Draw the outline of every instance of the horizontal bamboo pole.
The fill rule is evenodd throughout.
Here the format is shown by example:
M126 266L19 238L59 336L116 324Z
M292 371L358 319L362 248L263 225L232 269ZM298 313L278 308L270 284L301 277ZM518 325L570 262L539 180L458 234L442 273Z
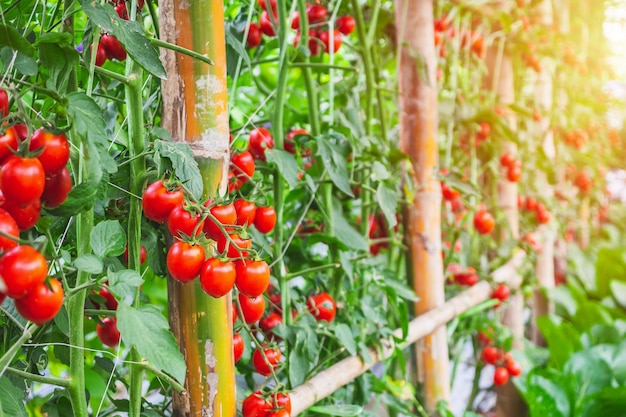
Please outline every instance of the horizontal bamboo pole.
M340 361L293 389L290 394L292 402L292 416L298 415L317 402L331 395L342 386L346 385L378 363L390 357L396 345L393 339L402 337L401 329L397 329L394 333L394 338L382 340L382 350L369 349L369 353L372 359L371 363L365 363L359 356L351 356ZM449 300L439 307L429 311L412 320L409 324L407 338L397 345L403 349L432 333L438 327L446 324L469 309L490 298L492 290L488 281L481 281L464 292ZM492 273L492 277L495 282L506 283L515 288L519 286L517 270L521 265L526 254L522 251L517 251L510 260Z

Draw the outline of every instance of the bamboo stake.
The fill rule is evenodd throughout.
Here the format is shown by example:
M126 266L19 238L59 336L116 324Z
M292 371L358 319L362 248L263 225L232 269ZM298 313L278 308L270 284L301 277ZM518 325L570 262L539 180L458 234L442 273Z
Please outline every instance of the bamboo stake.
M162 40L167 41L207 56L215 63L211 66L188 56L162 49L162 58L169 78L162 83L163 97L163 127L170 131L174 140L188 142L193 150L203 176L205 196L215 195L218 189L225 191L229 156L229 137L224 20L224 5L222 0L167 0L159 4ZM170 324L173 332L179 343L187 365L187 374L184 393L173 393L173 417L224 416L232 417L236 415L234 363L232 348L231 295L216 299L205 295L196 279L193 283L182 284L170 279L168 283Z
M554 259L556 234L555 225L551 222L538 228L542 241L542 252L538 254L535 271L539 285L534 292L532 311L532 330L531 337L533 342L538 345L545 345L545 341L536 324L539 317L550 314L554 308L546 296L545 291L555 287L554 273ZM553 86L551 68L545 68L537 77L535 85L536 103L543 112L552 108L553 104ZM550 119L544 116L541 121L537 123L537 132L539 137L543 139L543 147L546 154L550 159L554 160L556 156L553 132L550 128ZM552 0L545 0L536 7L539 13L539 20L542 25L549 28L553 23ZM544 179L543 184L540 188L544 196L550 198L554 196L553 187Z
M381 341L379 350L369 348L369 354L372 359L371 363L365 363L359 356L351 356L338 362L295 388L290 394L292 402L292 416L298 415L317 402L331 395L340 388L346 385L376 365L390 357L396 348L403 349L427 337L439 328L446 330L445 326L448 322L474 307L490 298L492 291L491 287L487 281L482 281L439 306L424 313L409 323L407 337L401 343L395 341L402 338L402 329L395 329L393 337ZM509 261L492 273L493 279L498 282L511 282L517 275L517 270L525 257L525 252L519 251Z
M396 20L399 51L398 73L400 98L400 148L411 158L411 176L415 195L411 196L413 204L405 208L405 239L409 248L407 257L409 272L419 299L415 306L417 316L442 305L445 299L444 288L445 280L441 255L441 194L440 183L435 177L438 167L436 68L437 64L434 44L433 1L396 0ZM435 410L439 400L449 401L450 393L449 361L447 340L445 327L438 327L419 342L416 351L420 382L424 383L423 395L425 408L430 411Z

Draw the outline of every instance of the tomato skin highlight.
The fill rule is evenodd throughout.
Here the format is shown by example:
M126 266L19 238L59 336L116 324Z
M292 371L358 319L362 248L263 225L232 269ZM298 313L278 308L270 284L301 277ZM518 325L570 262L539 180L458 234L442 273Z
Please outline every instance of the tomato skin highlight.
M199 245L192 245L186 242L180 241L176 241L170 248L168 252L166 261L168 270L171 276L176 280L183 283L191 281L199 275L205 259L205 252L203 247Z
M265 162L265 150L274 148L274 140L269 130L265 128L261 127L257 127L250 132L249 139L248 151L252 154L255 159L259 159Z
M258 231L264 234L271 232L274 228L276 223L276 213L274 207L268 206L270 207L257 207L254 222L254 224Z
M165 186L161 180L157 180L148 186L143 194L142 203L143 212L145 217L158 223L162 224L166 222L171 211L176 207L182 204L184 200L184 196L182 190L178 189L170 192Z
M99 338L103 344L110 347L114 347L118 345L121 339L121 335L117 327L116 322L116 318L106 317L102 319L102 324L98 324L96 327L96 332Z
M260 296L264 293L268 286L270 281L270 267L265 261L259 260L239 260L235 262L236 268L236 285L240 292L251 298Z
M352 16L346 15L344 16L340 16L336 21L336 26L339 31L344 35L348 35L352 33L356 27L356 21Z
M0 169L0 187L6 200L10 200L18 205L25 206L39 199L44 191L45 183L45 175L43 167L40 161L35 158L22 158L14 154L6 160Z
M215 298L219 298L229 293L232 289L235 283L236 277L235 267L232 261L228 261L224 262L215 258L210 258L205 261L200 272L200 284L205 293Z
M26 319L31 321L40 326L45 323L53 319L60 310L63 304L64 292L61 284L58 280L53 278L48 281L48 283L42 282L36 286L22 298L15 300L15 306L20 315Z
M245 323L250 324L257 322L262 316L265 309L265 300L263 296L261 296L254 298L250 298L240 293L238 297L239 302L241 310L242 310L243 318L242 318Z
M36 158L40 161L46 176L51 176L59 172L66 167L70 154L70 148L68 140L64 134L56 134L42 130L44 129L38 129L33 133L29 146L29 150L32 151L43 149L43 152Z
M25 245L14 247L0 258L0 291L12 298L19 299L25 296L41 283L43 283L47 275L47 263L45 258L35 248Z
M331 322L334 318L336 314L336 305L334 300L330 294L324 292L317 295L313 295L308 297L307 301L307 305L309 310L314 317L319 321L324 321Z

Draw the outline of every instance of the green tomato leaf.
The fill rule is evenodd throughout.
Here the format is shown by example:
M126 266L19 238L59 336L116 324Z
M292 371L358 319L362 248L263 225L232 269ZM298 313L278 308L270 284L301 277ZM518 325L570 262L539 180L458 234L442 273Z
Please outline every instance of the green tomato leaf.
M356 343L351 330L347 324L343 323L338 323L334 329L334 333L337 338L350 354L350 355L357 355L357 350Z
M203 184L201 174L196 160L194 159L193 152L187 143L170 142L161 140L154 140L155 159L166 158L171 164L177 178L185 184L195 198L200 200L203 192Z
M225 37L227 48L231 48L238 56L242 58L248 68L252 67L251 66L250 58L246 49L241 41L235 37L235 36L231 31L233 27L230 24L225 32Z
M67 217L75 215L94 206L94 202L98 192L98 182L88 181L73 187L68 196L67 200L59 207L52 209L46 209L46 211L55 216L63 217Z
M615 280L610 281L610 287L611 293L613 297L620 307L626 309L626 283Z
M126 246L126 237L125 232L118 220L107 220L99 223L93 228L90 234L90 242L93 250L97 257L103 258L109 256L119 256L123 254Z
M380 182L377 188L376 195L376 199L387 221L389 227L392 228L396 226L397 222L397 218L396 216L398 204L400 198L400 194L398 190L389 187L382 182Z
M294 387L303 383L309 370L309 366L310 362L309 358L304 354L302 347L302 342L296 343L296 348L291 351L289 355L290 359L288 373L289 371L289 380Z
M138 272L130 269L126 269L119 271L113 271L109 270L107 274L108 282L108 287L111 292L130 304L135 297L136 289L143 284L143 280Z
M343 214L338 207L333 207L333 215L335 234L338 239L345 247L350 249L368 251L369 247L367 240L351 226L343 216Z
M22 36L15 26L3 24L0 24L0 45L7 46L12 49L19 52L24 55L28 57L33 57L34 53L34 48L28 40Z
M349 417L361 415L363 411L362 407L356 405L344 404L336 404L331 406L310 406L307 410L315 413L339 417Z
M298 183L298 172L299 170L297 162L293 155L286 151L278 149L267 149L265 153L267 161L275 164L282 177L285 179L291 188L295 188Z
M385 286L391 289L400 297L406 300L415 302L419 300L419 298L415 292L407 285L403 282L399 281L395 279L386 279L385 282Z
M39 58L41 62L41 66L48 70L49 77L46 81L46 87L54 91L64 91L67 85L73 67L77 65L79 61L79 53L71 46L62 46L58 44L50 42L39 42L38 48L39 50ZM60 42L65 42L65 37L58 38L54 37ZM53 39L48 36L47 40L51 41Z
M124 341L128 346L135 345L140 355L145 358L158 368L169 374L181 383L185 381L186 369L186 364L174 337L169 328L169 324L162 314L155 306L147 305L136 308L131 307L122 301L118 306L117 317L117 325Z
M0 415L15 417L27 417L28 415L25 409L23 400L25 396L23 390L20 389L12 384L10 380L6 377L0 377Z
M103 272L103 265L102 260L93 254L85 254L78 257L74 260L74 265L78 270L90 273L91 274L99 274Z
M349 178L345 156L338 152L333 144L325 138L317 137L317 143L318 147L317 154L321 159L324 166L327 170L332 181L339 189L349 196L353 196L352 190L349 183Z

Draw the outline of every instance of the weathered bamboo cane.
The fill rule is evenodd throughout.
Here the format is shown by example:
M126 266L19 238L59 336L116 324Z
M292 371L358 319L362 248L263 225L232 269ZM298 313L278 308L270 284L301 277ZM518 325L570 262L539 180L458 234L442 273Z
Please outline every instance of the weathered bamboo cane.
M410 157L413 194L412 203L405 210L405 239L409 248L407 256L410 276L419 299L415 306L417 316L441 305L445 302L444 288L445 280L441 255L441 188L436 176L438 168L438 145L437 140L438 114L436 82L436 59L434 42L433 13L433 1L396 0L396 21L399 50L398 74L400 98L400 148ZM423 396L425 409L433 411L440 400L449 401L450 393L450 381L448 348L445 327L439 327L417 344L417 359L420 382L423 382Z
M159 6L162 39L207 56L215 63L211 66L185 55L163 49L162 58L169 78L162 83L163 97L163 127L171 132L173 140L188 142L193 150L203 176L205 195L215 195L218 189L225 190L229 157L229 137L224 20L224 5L222 0L163 0ZM231 295L214 300L203 292L197 280L184 284L169 279L168 283L170 326L179 343L187 364L187 374L184 393L173 393L173 417L203 416L236 416L235 374L232 346Z

